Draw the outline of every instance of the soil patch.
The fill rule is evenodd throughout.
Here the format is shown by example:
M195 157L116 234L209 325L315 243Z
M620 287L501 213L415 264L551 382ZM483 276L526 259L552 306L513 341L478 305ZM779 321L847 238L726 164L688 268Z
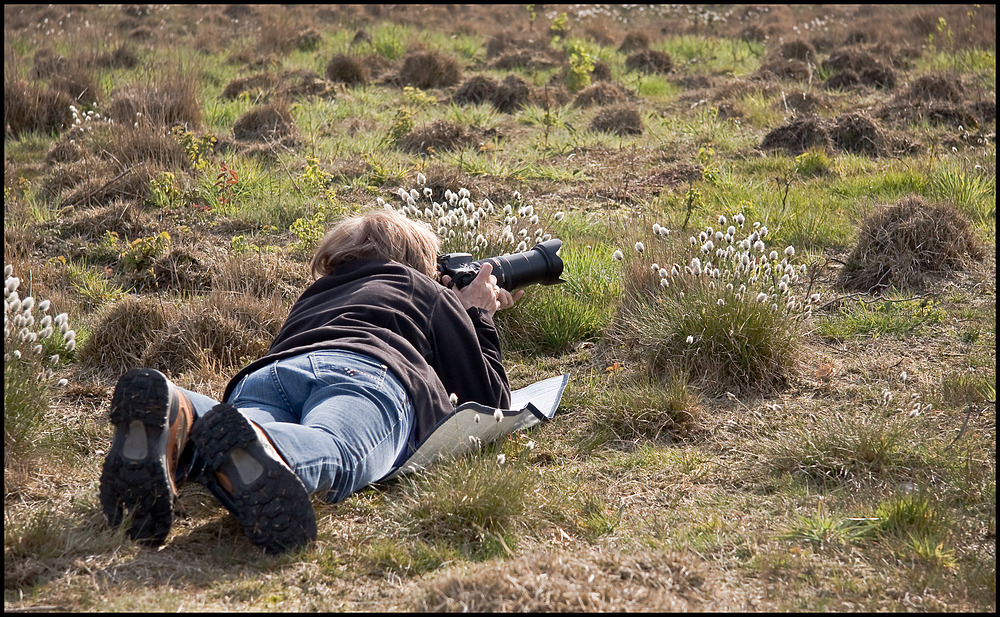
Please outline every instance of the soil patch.
M642 180L641 184L650 188L653 195L658 195L664 187L670 190L674 190L678 188L703 179L703 169L701 166L688 164L680 164L651 175Z

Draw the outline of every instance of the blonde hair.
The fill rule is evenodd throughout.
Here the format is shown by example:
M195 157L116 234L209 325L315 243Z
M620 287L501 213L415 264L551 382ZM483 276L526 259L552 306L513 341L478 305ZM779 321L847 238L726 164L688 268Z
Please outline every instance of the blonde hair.
M331 273L342 263L353 260L371 258L397 261L436 279L437 273L437 256L440 250L440 239L426 224L411 220L391 209L385 208L371 210L360 215L342 220L322 239L311 263L312 276L316 279Z

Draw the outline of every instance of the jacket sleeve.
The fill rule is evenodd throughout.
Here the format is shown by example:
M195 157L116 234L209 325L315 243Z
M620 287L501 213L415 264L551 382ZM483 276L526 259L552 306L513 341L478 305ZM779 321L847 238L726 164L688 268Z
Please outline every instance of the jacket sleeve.
M470 401L506 409L510 403L510 387L502 361L499 337L491 316L486 310L474 308L465 311L457 297L451 298L454 292L447 291L439 297L431 318L430 340L433 350L432 367L438 375L449 394L456 394L459 404Z

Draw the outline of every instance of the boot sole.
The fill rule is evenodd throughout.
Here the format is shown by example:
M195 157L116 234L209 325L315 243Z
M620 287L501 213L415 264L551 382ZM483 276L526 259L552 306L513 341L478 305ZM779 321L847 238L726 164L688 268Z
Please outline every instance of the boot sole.
M302 481L284 464L267 454L250 422L233 405L221 404L216 406L200 420L191 436L206 466L202 481L213 494L239 521L245 533L255 546L270 554L278 554L304 546L317 538L317 527L313 505ZM215 474L220 473L226 477L232 490L224 488Z
M173 520L173 506L175 495L166 458L167 429L171 399L171 391L164 375L151 369L133 369L119 379L112 398L110 419L115 428L112 444L104 463L100 483L100 501L109 524L116 527L131 519L127 534L135 540L161 545L169 533Z

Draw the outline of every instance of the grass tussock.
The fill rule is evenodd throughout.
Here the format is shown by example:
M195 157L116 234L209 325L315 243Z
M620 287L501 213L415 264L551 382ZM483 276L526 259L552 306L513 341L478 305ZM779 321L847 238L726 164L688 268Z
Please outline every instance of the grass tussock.
M245 364L264 355L283 322L283 315L280 322L264 307L257 306L253 303L238 305L236 311L231 303L219 306L220 302L210 298L203 308L191 307L191 310L181 312L176 320L169 323L153 336L145 350L139 364L173 375L188 371L196 371L208 368L217 372L234 373Z
M599 111L594 117L590 126L591 130L616 134L620 136L641 135L644 130L644 123L638 110L633 106L626 103L607 107Z
M502 446L483 446L481 452L453 461L440 463L431 469L401 478L402 494L390 508L408 536L428 543L445 542L465 554L478 558L508 553L517 546L517 538L523 532L544 522L544 504L538 504L540 477L536 470L527 465L528 452L523 450L509 454Z
M367 65L358 58L344 54L338 54L330 59L325 68L325 75L329 81L343 83L350 87L368 84L371 79L371 73Z
M90 336L80 350L81 361L91 368L113 376L122 374L135 366L139 366L152 339L177 316L178 310L173 304L131 296L126 297L102 311Z
M871 292L892 287L903 290L921 288L930 280L947 272L964 269L983 257L983 249L972 233L967 219L949 204L932 204L919 197L908 197L894 205L881 208L863 223L858 240L839 276L839 284L846 289Z
M761 444L761 457L772 471L793 474L801 474L820 484L840 483L856 487L884 481L891 483L927 475L934 471L935 465L929 452L913 445L909 440L910 429L907 416L887 417L880 414L843 417L839 414L821 420L815 425L803 424L779 434L775 440Z
M399 148L406 152L430 155L436 152L444 152L463 149L475 145L478 141L477 136L467 128L446 120L439 120L425 126L415 128L400 139Z
M15 489L17 472L32 468L45 440L58 447L63 428L50 421L50 404L58 389L67 385L67 380L57 377L56 373L67 359L75 356L75 331L69 328L67 313L56 313L50 300L34 298L22 284L20 278L15 276L12 264L5 266L4 291L4 450L5 492ZM7 470L16 472L8 479Z
M402 85L407 85L422 89L440 88L452 86L460 81L462 74L461 65L456 58L436 50L412 52L405 57L396 79Z
M604 446L635 448L642 444L667 444L689 437L695 432L702 410L698 399L690 389L685 375L677 375L663 379L636 375L619 363L611 363L600 377L591 376L589 385L574 392L573 397L584 397L588 402L583 408L583 416L587 423L582 443L589 450Z
M627 96L621 88L614 84L603 82L599 82L580 91L574 99L574 105L583 108L598 106L614 105L626 102Z
M202 128L202 107L197 97L197 86L192 76L178 76L169 77L155 85L129 85L119 89L113 95L105 115L120 125L129 126L137 125L155 127L165 129L180 124L191 130Z
M70 106L73 101L69 94L23 81L13 76L8 77L5 70L4 116L5 120L5 138L9 136L16 137L38 132L47 134L56 133L68 127L71 121Z
M490 103L499 111L503 113L513 113L529 103L531 96L531 90L528 84L520 77L512 74L505 77L503 81L499 82L487 76L477 75L469 78L458 88L452 98L455 103L462 105L477 105L483 103Z
M665 74L670 72L673 68L673 61L671 57L667 52L650 49L641 49L628 56L624 64L628 70L656 74Z
M724 216L718 222L725 232L710 227L685 241L658 224L652 226L653 233L626 250L628 258L619 250L615 257L623 261L625 296L609 332L606 354L642 363L651 374L668 378L687 374L693 384L712 394L767 394L782 390L795 370L798 355L799 315L810 312L816 297L800 298L795 291L803 267L793 266L794 246L768 252L769 231L758 223L750 227L741 213L737 215L732 226ZM623 240L630 243L634 235Z
M283 143L287 141L293 141L296 133L294 120L289 111L287 103L282 102L267 104L254 108L239 118L233 126L233 137L239 142L264 143Z

